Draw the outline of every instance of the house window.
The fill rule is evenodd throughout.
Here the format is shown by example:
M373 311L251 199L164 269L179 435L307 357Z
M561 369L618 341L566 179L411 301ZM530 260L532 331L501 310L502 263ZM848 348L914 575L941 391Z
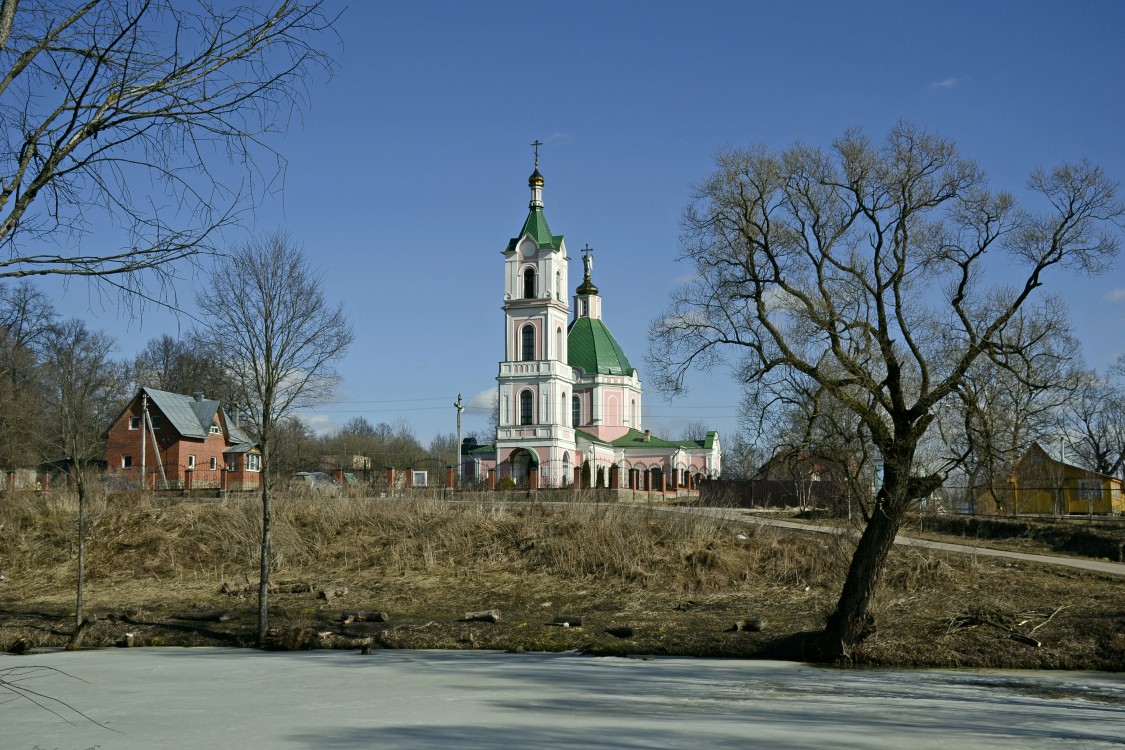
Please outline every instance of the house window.
M581 402L578 396L576 394L572 399L572 426L577 427L581 425Z
M520 395L520 425L529 425L533 424L533 397L530 390L523 390Z
M260 454L247 454L246 459L246 467L247 471L252 471L257 472L261 470L261 458Z
M188 456L188 461L187 468L194 469L196 462L196 457L193 453Z
M161 429L162 425L162 419L160 416L150 415L149 418L149 422L153 430Z
M210 434L223 434L220 425L216 424L212 424L209 430Z
M131 417L129 421L129 430L136 430L140 429L141 419L140 417Z
M523 274L523 297L526 299L532 299L536 297L535 286L536 288L535 270L532 268L527 268Z
M133 465L133 459L131 455L122 455L122 468L131 468Z
M210 465L209 469L213 471L217 469L217 458L215 457L211 457L210 460Z
M1102 497L1102 483L1098 480L1079 480L1078 485L1078 497L1083 500L1100 500Z
M533 326L529 324L523 327L521 332L522 346L522 361L535 361L535 331Z

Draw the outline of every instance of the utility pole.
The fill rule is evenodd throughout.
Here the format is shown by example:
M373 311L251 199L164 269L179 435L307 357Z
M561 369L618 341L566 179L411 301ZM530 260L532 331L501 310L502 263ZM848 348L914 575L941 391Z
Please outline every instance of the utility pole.
M456 444L455 448L456 460L456 470L457 488L460 488L462 481L462 460L461 456L462 444L462 413L464 408L460 392L454 405L456 412Z
M143 491L147 490L149 486L146 483L146 459L147 451L146 440L148 420L148 397L147 393L143 393L142 398L141 433L140 479L138 483L139 488Z

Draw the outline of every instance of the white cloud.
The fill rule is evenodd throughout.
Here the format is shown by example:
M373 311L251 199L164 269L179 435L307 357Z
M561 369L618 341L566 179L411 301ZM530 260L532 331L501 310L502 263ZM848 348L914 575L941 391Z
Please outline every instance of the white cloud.
M959 85L962 80L955 77L948 77L948 78L932 83L927 87L930 89L950 89Z
M497 387L493 387L469 396L466 400L465 407L467 413L489 414L492 410L493 406L493 400L497 394Z
M1105 299L1110 302L1118 302L1125 301L1125 288L1116 288L1105 294Z

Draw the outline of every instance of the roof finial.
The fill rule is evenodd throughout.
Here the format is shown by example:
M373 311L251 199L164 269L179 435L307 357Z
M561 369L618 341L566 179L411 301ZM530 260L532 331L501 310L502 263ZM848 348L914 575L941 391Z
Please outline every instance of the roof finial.
M578 295L598 295L598 288L591 282L591 277L593 262L593 250L587 242L585 246L581 250L583 255L584 273L584 277L583 282L576 291Z
M534 149L535 159L535 167L537 170L538 164L538 150L539 146L544 145L540 140L536 139L531 145L532 145Z

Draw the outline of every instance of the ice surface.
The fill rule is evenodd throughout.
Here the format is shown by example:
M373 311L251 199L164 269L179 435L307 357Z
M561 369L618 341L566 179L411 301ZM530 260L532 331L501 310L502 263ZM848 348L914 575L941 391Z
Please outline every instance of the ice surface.
M406 748L606 748L617 750L648 748L779 748L1046 748L1084 750L1121 746L1125 739L1125 675L1051 672L862 671L829 669L782 662L671 658L639 659L586 657L572 654L511 654L491 652L414 651L263 653L258 651L202 648L107 650L0 658L0 668L47 665L80 679L44 672L31 674L24 684L83 712L89 720L55 703L63 719L22 700L0 700L0 750L158 748Z

